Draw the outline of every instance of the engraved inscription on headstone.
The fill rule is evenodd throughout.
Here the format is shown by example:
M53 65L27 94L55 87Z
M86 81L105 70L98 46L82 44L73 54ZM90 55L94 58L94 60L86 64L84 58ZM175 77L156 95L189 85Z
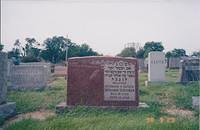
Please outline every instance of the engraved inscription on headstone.
M113 62L112 64L105 64L104 67L104 100L111 101L134 101L135 99L135 67L133 64L126 62L121 61L117 62Z

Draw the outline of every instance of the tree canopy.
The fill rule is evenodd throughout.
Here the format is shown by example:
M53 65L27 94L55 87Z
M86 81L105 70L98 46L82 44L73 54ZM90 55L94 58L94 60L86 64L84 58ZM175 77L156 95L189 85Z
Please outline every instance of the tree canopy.
M62 36L54 36L50 38L48 38L41 44L34 38L25 38L25 46L22 46L21 42L18 38L14 43L14 46L12 50L12 51L9 52L9 58L12 58L19 59L23 62L36 62L42 60L48 61L53 63L57 63L65 60L66 56L66 48L68 48L68 57L88 56L94 56L99 55L98 53L92 50L89 45L85 43L80 45L77 44L73 42L69 39Z
M187 56L186 53L187 52L183 49L179 49L175 48L171 51L168 51L165 56L168 58L173 57L178 57Z
M151 41L153 42L146 42L144 46L144 48L145 54L144 52L144 57L147 57L149 52L154 51L161 51L161 53L164 49L164 47L161 42L157 42Z
M4 46L2 46L4 45L0 43L0 53L2 51Z
M192 56L199 57L200 57L200 51L194 51L192 54Z
M146 42L144 46L145 47L140 47L139 50L135 51L137 50L133 47L128 47L123 49L118 55L118 56L127 57L132 57L143 58L147 57L149 52L154 51L163 51L164 49L164 47L161 42L157 42L151 41L153 42Z
M51 38L48 38L44 41L43 46L45 46L45 48L42 52L42 58L53 63L57 63L63 59L64 52L65 50L65 46L67 46L68 40L69 39L65 38L62 36L56 37L58 36L55 36Z
M128 48L124 48L118 55L118 56L125 57L136 57L136 51L134 47L126 47Z
M144 48L140 48L136 53L136 57L139 58L144 58L145 51Z
M81 56L79 57L86 56L94 56L99 55L98 53L94 51L85 43L81 45L74 43L69 39L66 38L62 36L57 37L57 36L52 37L54 38L47 38L44 42L45 49L42 52L42 58L53 63L55 63L59 62L63 60L65 60L66 52L66 47L68 47L68 57L76 57Z

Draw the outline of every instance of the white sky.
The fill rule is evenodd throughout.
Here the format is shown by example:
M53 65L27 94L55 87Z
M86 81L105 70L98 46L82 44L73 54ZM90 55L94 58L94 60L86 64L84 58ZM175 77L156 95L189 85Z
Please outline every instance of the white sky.
M121 51L126 43L131 42L139 42L142 47L146 41L161 41L165 47L165 51L171 50L174 48L184 48L189 53L196 50L200 50L200 0L126 0L122 2L123 0L79 0L75 0L77 2L72 2L73 0L1 0L1 41L5 46L5 51L11 50L16 39L20 39L23 43L26 37L33 37L40 42L42 42L48 37L56 35L68 36L73 41L80 44L83 43L87 43L95 50L106 55L115 55Z

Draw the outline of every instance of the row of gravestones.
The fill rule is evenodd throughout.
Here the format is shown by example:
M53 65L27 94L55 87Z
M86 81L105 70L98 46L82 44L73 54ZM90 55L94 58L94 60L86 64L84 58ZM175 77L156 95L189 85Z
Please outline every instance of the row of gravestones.
M190 58L187 57L172 57L170 58L166 59L168 58L163 59L165 60L165 67L171 69L177 69L181 68L181 60L186 60ZM147 72L148 70L148 58L144 59L143 58L139 58L138 61L139 67L139 71L142 72Z
M135 107L139 105L138 82L138 63L137 59L131 58L109 57L85 57L81 58L73 58L69 59L68 66L67 104L68 106L81 105L90 106L109 107L113 107L128 108ZM9 79L20 87L31 86L39 86L40 80L45 81L45 83L41 85L42 86L46 85L46 81L49 78L42 78L48 76L50 72L46 68L43 64L41 69L41 65L29 65L30 70L25 64L20 66L13 66L10 72L13 77ZM161 82L165 81L165 72L164 53L160 52L149 52L148 69L148 76L149 82ZM187 68L184 70L196 71L196 67L190 67L193 69ZM7 66L5 64L2 72L7 70ZM195 65L199 65L199 63L195 62ZM3 59L8 59L4 57ZM2 64L4 61L2 59ZM20 67L16 69L15 67ZM3 72L7 74L7 72Z
M133 58L106 57L84 57L82 58L73 58L69 59L68 66L67 103L65 104L58 105L59 108L61 108L78 105L92 106L111 107L129 108L139 106L138 85L138 69L139 69L137 60ZM163 52L151 52L148 56L148 82L165 82L165 56ZM195 67L191 67L196 71ZM199 65L198 63L194 65Z
M19 65L13 65L11 64L8 68L9 72L8 74L9 76L11 89L38 89L46 87L51 76L51 64L47 63L22 63ZM148 81L151 82L164 82L165 80L165 57L163 52L150 52L148 58ZM199 80L199 60L197 59L192 59L188 60L188 59L182 63L182 67L180 69L181 74L180 77L180 82L183 83L187 83L188 81ZM63 74L66 75L67 69L61 69L62 70L64 70L64 73L60 73L62 72L59 67L58 70L58 74ZM138 66L140 66L140 60L138 60ZM197 63L193 63L194 60ZM188 66L194 66L192 67L186 67ZM187 62L187 63L184 62L188 61ZM192 64L187 64L190 63Z
M166 81L165 78L166 65L165 62L165 54L162 52L150 52L148 55L148 81L151 82L164 82ZM180 61L180 70L179 68L180 74L180 80L179 78L180 83L187 83L191 81L199 81L200 79L200 58L193 58L189 57L191 58L184 58L184 59ZM178 61L177 59L174 61Z

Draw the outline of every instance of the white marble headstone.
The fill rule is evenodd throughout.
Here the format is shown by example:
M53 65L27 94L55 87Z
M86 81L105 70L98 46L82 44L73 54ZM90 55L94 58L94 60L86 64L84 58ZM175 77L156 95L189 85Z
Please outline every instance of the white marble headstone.
M165 80L165 54L163 52L153 51L154 52L150 52L148 55L148 81L151 82L164 82Z

